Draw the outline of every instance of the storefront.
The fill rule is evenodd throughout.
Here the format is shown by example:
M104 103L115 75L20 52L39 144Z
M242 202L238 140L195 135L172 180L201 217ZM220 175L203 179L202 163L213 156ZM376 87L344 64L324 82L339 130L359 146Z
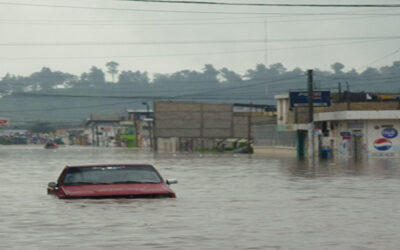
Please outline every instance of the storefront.
M320 148L331 148L334 156L340 158L348 158L359 159L367 157L374 158L400 157L400 140L398 131L400 130L400 119L395 119L400 116L400 111L341 111L339 112L320 113L316 115L316 124L327 126L322 131L319 138L320 144Z

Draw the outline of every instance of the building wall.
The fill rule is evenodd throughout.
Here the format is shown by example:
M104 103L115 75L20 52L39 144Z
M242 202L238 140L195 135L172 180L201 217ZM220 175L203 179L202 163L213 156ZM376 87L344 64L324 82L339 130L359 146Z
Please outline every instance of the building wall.
M332 103L330 107L315 107L314 111L317 112L329 112L347 110L398 110L399 108L399 102L395 101L369 101L367 102L350 102L350 109L348 109L347 102L333 103Z
M115 139L116 133L120 127L116 125L118 124L103 123L99 123L97 124L93 124L88 128L86 129L84 134L87 136L88 140L93 146L97 146L97 139L98 141L98 145L101 146L114 146L114 141ZM99 135L96 135L96 131L99 132Z
M396 132L400 130L400 120L397 113L400 108L400 102L395 99L390 101L382 101L346 102L334 103L329 107L314 107L314 117L316 124L320 124L325 121L329 130L329 137L321 133L318 136L320 148L328 148L332 150L335 156L342 158L371 157L400 157L400 140ZM300 125L308 123L308 107L302 107L289 109L289 100L285 95L277 96L278 109L278 129L285 131L296 130ZM392 138L385 138L383 131L388 128L393 128L391 133L397 135ZM345 132L350 133L350 136L342 136Z
M400 131L400 120L393 120L379 121L373 120L367 122L366 127L367 135L366 142L366 146L368 153L369 157L400 157L400 138L397 132ZM388 135L387 131L392 131ZM396 131L397 133L392 133ZM387 145L389 147L384 147Z
M254 146L254 154L267 156L274 157L290 157L292 158L296 157L296 148L290 147L269 146Z
M175 137L184 137L223 138L232 137L233 135L232 119L233 115L233 106L230 104L219 104L184 102L154 102L155 132L155 136L164 138Z
M400 136L397 134L400 129L400 120L359 120L353 121L334 121L335 128L330 131L329 137L321 137L321 146L326 147L333 147L333 151L336 156L340 158L354 158L356 149L355 146L355 141L358 140L361 157L400 157ZM398 132L387 135L387 133L381 133L387 128L391 128L390 131ZM349 132L351 134L351 138L342 136L344 132ZM356 137L353 135L360 135Z
M168 138L172 137L187 138L247 138L248 134L249 118L249 112L233 112L233 104L209 103L179 102L170 102L160 101L154 103L155 131L155 136L161 138ZM275 120L275 117L267 116L265 112L252 112L252 123L264 122L268 121Z
M366 102L351 102L349 108L347 102L332 103L330 107L314 107L314 113L327 112L332 112L350 110L356 111L359 110L400 110L400 105L398 101L370 101ZM278 120L278 124L283 125L297 124L301 124L308 123L308 108L304 107L290 108L289 103L289 99L288 98L284 99L277 99Z
M160 151L171 151L172 148L179 150L187 151L219 147L223 144L225 139L234 138L239 139L248 137L249 125L249 112L233 112L233 104L211 103L183 102L173 102L159 101L154 103L154 133L157 149ZM251 124L270 122L275 121L276 117L271 117L271 114L266 112L251 112ZM177 141L170 139L177 138Z

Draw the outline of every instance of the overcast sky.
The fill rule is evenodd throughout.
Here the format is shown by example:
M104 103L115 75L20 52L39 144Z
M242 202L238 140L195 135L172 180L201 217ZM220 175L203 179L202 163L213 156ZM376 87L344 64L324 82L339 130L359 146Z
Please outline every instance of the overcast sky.
M334 62L341 62L346 66L345 70L355 69L360 72L368 66L379 67L400 59L400 8L331 8L224 6L190 4L150 3L107 0L34 0L12 0L4 1L0 0L0 78L6 74L28 75L39 70L44 66L78 75L89 70L92 65L106 70L105 63L112 60L120 64L119 70L146 71L150 73L169 73L184 69L201 70L204 64L212 64L218 69L226 67L241 74L259 63L272 64L280 62L290 70L296 67L303 69L316 68L328 70ZM323 0L319 1L288 1L282 0L275 3L368 4L400 4L396 0L354 1ZM266 0L215 0L214 2L274 3Z

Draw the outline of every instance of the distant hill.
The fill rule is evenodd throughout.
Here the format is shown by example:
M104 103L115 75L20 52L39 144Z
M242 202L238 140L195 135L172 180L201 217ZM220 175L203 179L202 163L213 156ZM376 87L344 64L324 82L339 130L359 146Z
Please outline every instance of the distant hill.
M120 73L117 82L106 82L102 70L94 67L87 73L83 73L80 77L44 68L28 77L14 76L7 74L0 82L0 117L10 118L11 126L25 127L34 122L44 121L63 126L74 126L78 125L92 114L124 114L127 109L145 109L144 101L152 106L152 102L156 100L192 101L236 103L275 104L274 95L288 92L290 90L306 89L307 80L304 71L298 68L288 71L280 64L275 64L267 67L259 63L254 69L249 69L243 76L225 68L218 70L211 65L205 65L202 72L184 70L171 74L155 74L151 80L146 72L134 71L124 71ZM329 89L333 92L338 92L340 84L343 92L349 87L351 92L400 92L400 62L396 61L392 65L379 68L368 68L359 73L354 70L343 72L344 65L338 63L332 64L332 72L326 71L314 70L314 80L316 88Z

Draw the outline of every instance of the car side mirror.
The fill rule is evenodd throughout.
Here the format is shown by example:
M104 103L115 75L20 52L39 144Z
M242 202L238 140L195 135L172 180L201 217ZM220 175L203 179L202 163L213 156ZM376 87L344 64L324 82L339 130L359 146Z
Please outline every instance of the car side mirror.
M53 188L53 189L57 188L57 183L53 182L49 182L48 185L49 188Z
M175 179L166 179L166 183L169 185L172 184L176 184L179 182Z

